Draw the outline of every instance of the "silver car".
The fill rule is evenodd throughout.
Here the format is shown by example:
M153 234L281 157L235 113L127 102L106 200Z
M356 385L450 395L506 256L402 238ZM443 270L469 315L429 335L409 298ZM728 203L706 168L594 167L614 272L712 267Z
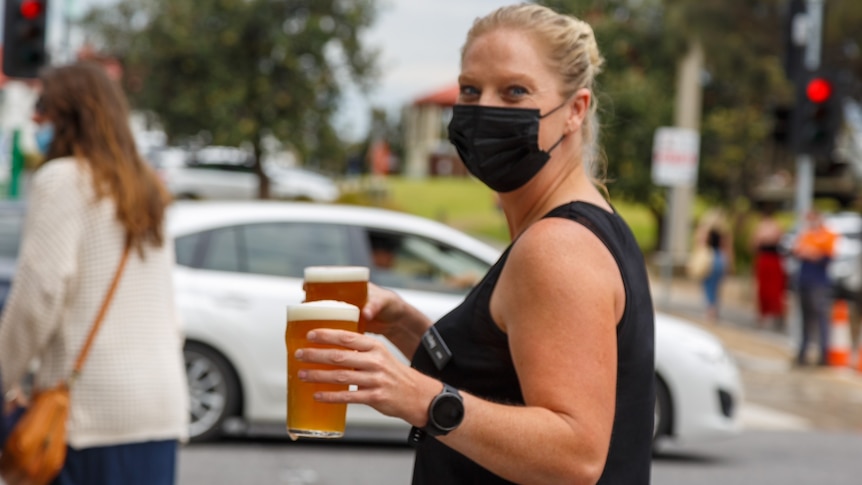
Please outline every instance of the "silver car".
M248 200L258 198L259 176L255 173L251 157L242 150L230 147L209 147L194 151L177 148L166 148L152 153L149 158L171 194L178 199ZM340 197L340 189L334 180L324 175L307 169L264 162L264 170L270 181L270 196L275 199L332 202Z

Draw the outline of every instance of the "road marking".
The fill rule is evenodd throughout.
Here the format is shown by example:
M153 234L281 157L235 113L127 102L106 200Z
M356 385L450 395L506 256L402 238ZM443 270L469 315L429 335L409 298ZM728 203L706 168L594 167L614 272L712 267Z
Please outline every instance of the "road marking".
M283 469L279 474L279 481L287 485L307 485L315 483L319 480L319 475L315 470L307 469Z
M810 430L812 427L808 420L799 416L748 402L744 402L740 410L740 421L744 429L749 430L792 431L803 431Z

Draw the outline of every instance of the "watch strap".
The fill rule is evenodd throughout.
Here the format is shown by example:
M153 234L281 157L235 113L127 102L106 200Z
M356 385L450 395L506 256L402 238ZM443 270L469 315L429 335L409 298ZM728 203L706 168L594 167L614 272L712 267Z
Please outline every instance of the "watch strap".
M435 405L441 398L452 396L463 403L460 393L456 388L443 382L443 389L434 397L429 405L428 412L428 421L425 427L421 428L413 426L408 437L408 442L414 446L424 441L427 435L440 436L448 434L453 429L446 429L439 427L435 421L433 416Z

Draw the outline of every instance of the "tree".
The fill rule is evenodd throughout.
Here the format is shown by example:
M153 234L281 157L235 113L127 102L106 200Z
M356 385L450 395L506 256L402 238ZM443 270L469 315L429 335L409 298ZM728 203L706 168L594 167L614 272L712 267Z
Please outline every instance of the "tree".
M269 184L261 165L264 139L273 137L297 152L307 165L340 170L344 157L343 145L330 123L345 83L354 82L366 90L377 74L377 53L363 45L360 35L373 24L377 12L374 0L196 0L192 2L168 0L122 0L118 5L92 10L84 22L100 46L123 60L126 70L125 82L134 107L153 113L173 141L205 134L214 144L237 145L251 143L263 199L269 196Z
M611 196L647 206L655 216L659 229L665 209L665 192L651 183L651 153L654 130L660 126L673 124L674 92L677 62L694 38L704 46L705 58L701 131L702 135L698 193L710 203L719 204L754 198L758 182L778 168L793 169L790 156L775 157L770 132L774 108L792 102L794 89L782 71L785 0L755 0L744 2L727 2L723 0L547 0L542 3L588 21L593 27L601 50L606 59L605 71L598 77L598 95L602 120L602 146L607 156ZM839 11L846 16L853 8L844 0L833 0L842 6L831 9L831 16ZM847 36L833 32L833 37L849 42ZM844 21L847 34L856 32ZM838 25L840 20L829 20L829 25Z
M570 14L589 22L593 29L605 62L604 70L597 79L597 97L600 121L600 142L607 165L608 188L612 198L645 205L652 213L659 231L666 206L664 190L651 182L651 156L654 131L659 127L672 123L674 92L669 86L674 86L675 50L670 37L666 35L661 4L658 0L634 2L623 0L608 0L600 2L577 0L549 0L541 2L560 12Z

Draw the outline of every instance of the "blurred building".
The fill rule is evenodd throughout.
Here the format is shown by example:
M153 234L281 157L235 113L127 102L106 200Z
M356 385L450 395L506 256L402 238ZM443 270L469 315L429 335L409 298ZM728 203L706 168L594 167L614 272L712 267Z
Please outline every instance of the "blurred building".
M847 97L844 101L843 107L844 123L836 141L835 157L839 162L847 164L849 168L857 179L862 180L862 104Z
M402 116L404 127L404 143L405 159L404 174L409 177L420 178L431 176L464 176L469 175L449 141L446 129L446 124L451 116L452 106L456 103L460 88L456 83L421 96L405 107Z

